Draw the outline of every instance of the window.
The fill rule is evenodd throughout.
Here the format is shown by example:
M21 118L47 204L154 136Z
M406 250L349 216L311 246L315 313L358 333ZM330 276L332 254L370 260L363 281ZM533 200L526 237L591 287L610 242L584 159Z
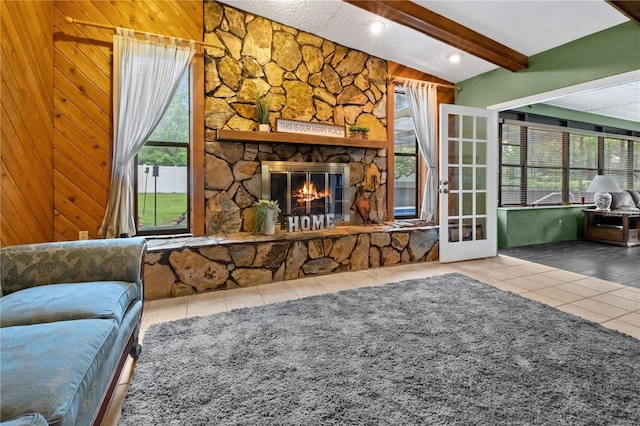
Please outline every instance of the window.
M592 202L594 196L586 191L594 176L600 174L612 176L621 189L640 188L640 138L621 136L537 123L503 120L500 130L501 147L500 154L500 205L531 205Z
M586 193L586 191L594 176L598 174L598 137L594 135L574 134L569 134L569 184L568 188L569 194L569 201L573 203L581 202L583 196L585 200L592 201L593 194Z
M523 183L522 179L523 161L522 156L525 152L521 150L521 141L524 136L521 136L521 127L516 125L504 124L500 135L501 141L501 150L500 154L502 161L500 190L500 198L504 204L519 204L527 202L521 190ZM522 129L526 132L526 127Z
M633 168L631 147L633 146L630 141L621 139L606 137L604 140L604 149L603 162L604 174L612 177L616 182L620 188L632 188L633 182L628 171ZM640 142L637 146L640 147Z
M395 93L394 130L394 217L399 218L410 218L417 217L418 213L417 201L418 203L418 149L416 136L406 96L402 89L397 88Z
M563 133L558 131L552 131L528 128L526 141L527 145L527 181L526 199L532 204L557 204L563 201L562 193L563 189Z
M162 119L137 156L137 205L138 235L180 233L189 231L189 158L191 130L190 125L190 99L191 95L190 72L186 71L171 103Z

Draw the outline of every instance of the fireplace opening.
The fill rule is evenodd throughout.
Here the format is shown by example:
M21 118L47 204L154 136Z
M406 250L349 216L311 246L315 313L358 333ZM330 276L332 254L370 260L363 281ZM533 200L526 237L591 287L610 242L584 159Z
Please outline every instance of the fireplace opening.
M265 161L261 163L262 173L262 199L277 200L285 221L288 216L295 216L333 214L333 223L349 223L348 189L349 177L349 163L339 163L286 162L280 161Z

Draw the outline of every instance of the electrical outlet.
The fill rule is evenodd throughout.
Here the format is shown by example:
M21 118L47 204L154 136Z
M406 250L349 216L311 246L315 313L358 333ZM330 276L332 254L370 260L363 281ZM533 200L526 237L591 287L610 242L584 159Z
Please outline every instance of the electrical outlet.
M79 231L79 240L89 240L88 231Z

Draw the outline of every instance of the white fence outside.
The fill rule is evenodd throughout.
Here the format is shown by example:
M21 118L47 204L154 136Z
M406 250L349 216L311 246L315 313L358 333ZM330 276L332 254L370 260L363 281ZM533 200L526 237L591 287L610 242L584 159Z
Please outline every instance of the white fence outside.
M138 165L138 193L152 193L156 192L156 178L157 180L157 193L187 193L187 168L175 166L159 166L157 178L153 176L153 166Z

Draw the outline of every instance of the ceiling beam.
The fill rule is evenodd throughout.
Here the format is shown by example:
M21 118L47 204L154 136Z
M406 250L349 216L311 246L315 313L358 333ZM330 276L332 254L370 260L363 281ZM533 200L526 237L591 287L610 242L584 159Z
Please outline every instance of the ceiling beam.
M640 25L640 1L620 0L606 0L606 2L629 18L636 23Z
M356 0L342 0L348 3L382 17L388 20L411 28L460 50L513 72L524 69L528 67L528 57L483 35L410 1L378 1Z

